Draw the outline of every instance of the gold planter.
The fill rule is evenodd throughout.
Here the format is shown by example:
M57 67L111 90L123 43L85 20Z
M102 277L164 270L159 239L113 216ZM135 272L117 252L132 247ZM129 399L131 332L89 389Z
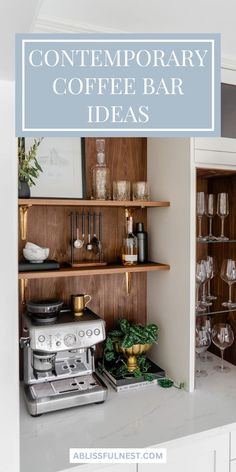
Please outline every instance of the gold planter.
M132 346L129 348L125 348L121 347L117 342L115 345L116 352L123 353L127 359L127 367L129 372L131 372L135 371L138 365L137 360L137 356L144 354L151 348L152 344L136 344Z

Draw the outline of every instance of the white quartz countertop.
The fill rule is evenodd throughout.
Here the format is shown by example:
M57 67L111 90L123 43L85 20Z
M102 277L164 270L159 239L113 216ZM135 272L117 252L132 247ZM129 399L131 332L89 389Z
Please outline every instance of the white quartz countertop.
M236 422L236 367L232 366L229 373L222 374L215 371L213 367L220 360L215 357L213 362L208 362L203 365L208 372L208 376L197 379L196 389L192 394L175 388L164 389L158 386L152 386L138 390L117 393L109 387L108 399L104 404L83 406L47 414L34 418L27 413L23 398L21 398L21 472L56 472L65 470L69 468L69 447L143 447L155 445L211 429L231 424Z

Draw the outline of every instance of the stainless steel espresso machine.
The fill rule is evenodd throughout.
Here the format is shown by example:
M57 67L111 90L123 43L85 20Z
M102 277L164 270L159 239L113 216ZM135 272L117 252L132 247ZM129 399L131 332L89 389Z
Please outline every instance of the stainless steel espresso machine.
M75 317L72 312L62 312L56 313L48 307L48 312L43 314L31 309L34 313L28 313L24 315L24 331L27 337L21 338L21 345L24 349L24 386L25 400L29 413L33 416L52 411L92 403L104 402L107 396L107 387L96 375L94 357L96 345L105 339L105 322L90 310L86 309L82 317Z

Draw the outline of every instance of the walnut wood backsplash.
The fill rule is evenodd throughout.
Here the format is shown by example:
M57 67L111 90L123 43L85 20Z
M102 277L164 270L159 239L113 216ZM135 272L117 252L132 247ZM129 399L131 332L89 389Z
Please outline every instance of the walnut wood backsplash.
M106 320L108 328L112 327L116 319L120 317L126 317L137 322L146 322L146 273L137 273L132 275L131 294L126 296L125 275L89 276L73 278L29 280L26 294L27 299L36 298L61 297L68 304L72 293L89 293L92 297L91 308ZM57 207L49 207L39 206L30 208L28 212L28 219L27 240L35 243L41 246L50 248L50 259L55 259L61 262L70 262L70 213L77 210L81 214L83 208ZM111 180L127 179L133 182L137 180L146 180L147 173L146 138L106 138L106 162L111 171ZM103 222L103 244L104 258L108 263L117 262L120 256L125 224L124 209L118 208L84 208L85 214L89 211L92 213L101 211ZM85 138L86 171L86 192L88 199L91 195L91 169L96 163L96 140L91 138ZM138 209L134 213L134 222L143 221L146 228L147 210ZM83 248L82 250L75 250L75 255L78 260L86 258L89 260L93 257ZM24 242L19 241L19 253L21 259Z

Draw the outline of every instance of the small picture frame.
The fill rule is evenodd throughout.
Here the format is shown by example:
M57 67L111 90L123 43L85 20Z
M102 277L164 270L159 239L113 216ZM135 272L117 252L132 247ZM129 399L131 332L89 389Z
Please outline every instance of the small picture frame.
M35 181L35 185L31 186L31 198L49 198L72 199L86 199L85 170L85 142L84 138L74 137L44 137L37 150L37 159L43 171ZM34 138L25 138L25 144L26 152L34 142Z

